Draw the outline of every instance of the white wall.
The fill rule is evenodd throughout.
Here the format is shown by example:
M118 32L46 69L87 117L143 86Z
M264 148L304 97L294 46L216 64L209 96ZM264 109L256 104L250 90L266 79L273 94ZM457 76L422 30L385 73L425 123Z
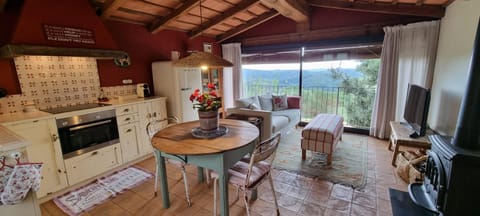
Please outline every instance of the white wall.
M441 25L439 42L432 89L432 94L428 122L430 127L444 135L453 135L455 131L458 115L462 97L464 95L469 71L470 60L472 53L475 34L480 15L480 0L457 0L447 7L445 17L441 20Z

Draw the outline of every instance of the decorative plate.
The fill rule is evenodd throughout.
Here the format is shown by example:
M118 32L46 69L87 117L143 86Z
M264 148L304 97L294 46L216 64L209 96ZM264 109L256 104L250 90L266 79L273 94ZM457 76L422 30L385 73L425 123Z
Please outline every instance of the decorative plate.
M213 138L218 137L224 135L228 132L228 128L224 126L220 125L217 130L207 131L202 130L200 127L193 128L191 132L192 135L197 138Z

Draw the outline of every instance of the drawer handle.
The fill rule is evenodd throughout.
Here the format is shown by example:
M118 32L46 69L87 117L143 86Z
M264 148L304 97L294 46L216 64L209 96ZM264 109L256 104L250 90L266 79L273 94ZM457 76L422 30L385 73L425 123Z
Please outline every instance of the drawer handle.
M130 118L126 118L125 121L130 121L131 119Z
M62 173L62 170L58 169L58 173Z
M91 155L94 156L92 155L97 155L98 153L98 151L94 151L94 153L93 151Z
M125 132L127 133L132 131L133 130L129 129Z
M123 112L128 112L130 110L127 108L123 110L125 111Z
M58 140L58 136L56 134L52 134L52 138L53 142L56 142Z
M157 113L155 111L153 114L154 117L157 117Z

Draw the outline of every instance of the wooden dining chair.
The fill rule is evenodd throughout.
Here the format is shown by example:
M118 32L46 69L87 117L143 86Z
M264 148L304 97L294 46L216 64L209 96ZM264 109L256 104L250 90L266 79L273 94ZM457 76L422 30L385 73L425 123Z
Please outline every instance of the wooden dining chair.
M275 156L275 153L280 141L280 133L279 133L269 139L262 142L256 146L249 158L244 158L236 163L228 170L229 183L237 187L237 194L235 202L239 200L239 190L242 190L243 194L243 198L248 216L250 216L250 210L247 192L254 190L267 179L269 179L270 184L273 195L277 215L280 214L273 183L273 179L271 173L272 164ZM213 212L215 216L217 212L217 196L218 174L212 171L211 175L213 179L214 189L214 207Z
M177 165L180 167L185 188L185 194L187 203L189 207L190 207L192 203L189 194L189 190L188 183L185 166L186 164L185 162L177 160L170 160L166 159L171 163ZM158 165L158 161L160 158L160 152L155 148L153 148L154 154L156 161L155 181L154 188L154 192L155 196L157 196L158 188L159 169ZM151 142L153 135L160 130L155 130L155 124L159 124L159 121L155 121L153 122L149 122L146 127L147 133L149 137L149 141ZM166 127L176 124L180 121L177 117L169 117L168 120L168 124Z

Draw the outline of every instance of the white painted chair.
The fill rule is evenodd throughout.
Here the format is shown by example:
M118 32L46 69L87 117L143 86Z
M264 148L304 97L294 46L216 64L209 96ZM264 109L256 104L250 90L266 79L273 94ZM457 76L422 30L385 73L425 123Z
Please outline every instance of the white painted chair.
M182 161L176 160L170 160L166 159L171 163L177 165L181 168L182 176L184 182L185 188L185 194L187 203L189 207L190 207L192 203L189 194L189 190L187 177L185 167L186 163ZM158 162L160 153L157 149L153 148L154 154L156 161L155 181L154 188L154 192L155 196L157 196L158 188L158 183L159 171ZM154 126L155 123L160 123L158 122L149 122L146 127L147 133L149 137L150 143L152 138L157 131ZM180 120L176 117L169 117L168 121L169 121L168 127L172 125L177 124Z
M230 168L228 172L229 178L229 183L237 187L237 194L235 202L239 200L239 190L243 190L243 200L246 207L247 215L250 216L250 210L247 192L254 190L267 179L269 180L273 195L277 214L280 215L272 178L271 173L272 163L274 159L276 150L280 141L280 133L278 133L269 139L262 142L256 146L254 151L249 158L245 158L234 164L232 168ZM214 180L214 208L213 212L216 216L217 208L217 196L218 174L212 171L211 175Z

